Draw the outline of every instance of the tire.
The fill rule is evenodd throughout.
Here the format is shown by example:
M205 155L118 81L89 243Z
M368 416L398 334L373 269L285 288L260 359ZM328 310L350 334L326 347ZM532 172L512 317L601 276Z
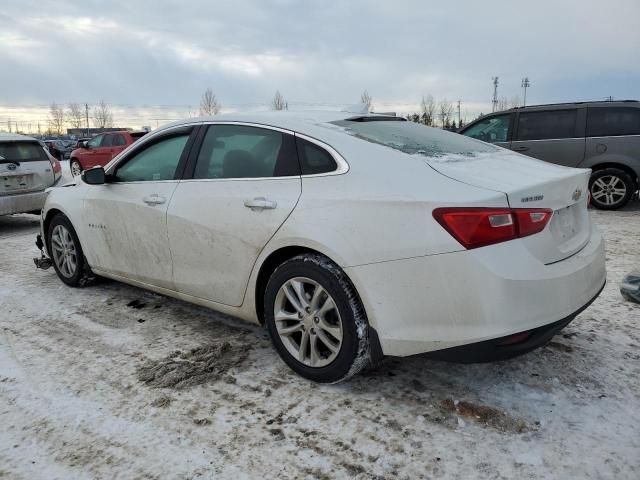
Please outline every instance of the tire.
M591 204L596 208L604 210L616 210L626 205L631 199L636 189L635 183L629 174L623 170L616 168L604 168L606 169L597 170L592 173L589 183L589 189L591 197Z
M345 380L366 368L371 364L368 324L365 313L356 291L342 270L327 258L317 254L302 254L285 261L272 274L267 284L264 295L264 318L271 340L282 359L293 370L304 378L321 383L334 383ZM289 300L290 294L298 304L299 309ZM305 299L310 309L305 310L302 304ZM304 297L302 302L296 291L301 292ZM276 305L280 313L276 322ZM295 347L302 345L304 340L306 345L301 349ZM322 290L314 297L318 287Z
M71 172L72 176L78 176L83 170L82 166L81 165L77 159L71 159L69 167Z
M47 249L51 256L53 266L59 278L66 284L73 287L82 287L90 283L94 278L85 258L77 235L69 219L64 214L57 214L51 221L48 228L47 237ZM69 261L64 260L65 255L64 252L67 252ZM74 256L72 262L70 256Z

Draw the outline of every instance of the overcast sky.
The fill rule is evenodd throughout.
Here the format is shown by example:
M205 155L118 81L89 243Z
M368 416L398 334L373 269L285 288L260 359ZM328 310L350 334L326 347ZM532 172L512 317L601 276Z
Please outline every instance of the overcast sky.
M20 116L21 107L105 99L132 123L155 117L186 116L190 107L196 112L202 91L211 86L226 109L265 108L278 88L293 108L326 107L356 103L365 88L372 94L376 110L416 111L422 94L461 102L469 118L490 109L492 75L500 77L499 96L521 95L520 82L524 75L531 80L527 103L614 98L640 98L640 0L522 1L460 1L397 0L381 1L277 0L189 1L3 0L0 6L0 126L8 115ZM42 108L34 118L47 117Z

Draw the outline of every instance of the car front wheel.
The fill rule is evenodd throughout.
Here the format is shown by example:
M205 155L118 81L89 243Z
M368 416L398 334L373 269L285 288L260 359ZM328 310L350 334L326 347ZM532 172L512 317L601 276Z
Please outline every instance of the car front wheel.
M601 170L597 170L592 173L589 184L591 198L591 202L596 208L606 210L614 210L623 207L629 202L633 195L635 188L634 183L630 175L624 171L616 168L606 168Z
M70 163L70 169L71 173L75 178L75 176L79 176L82 172L83 169L78 160L74 159L72 159Z
M78 238L75 231L68 218L62 214L57 214L51 221L49 225L47 237L48 243L48 250L51 255L53 265L56 272L60 279L66 284L73 287L84 286L93 277L87 264Z
M342 270L327 258L317 254L303 254L286 261L275 270L268 282L265 292L264 303L265 307L264 316L269 333L275 348L288 366L305 378L322 383L334 383L348 378L367 367L371 362L367 320L357 293Z

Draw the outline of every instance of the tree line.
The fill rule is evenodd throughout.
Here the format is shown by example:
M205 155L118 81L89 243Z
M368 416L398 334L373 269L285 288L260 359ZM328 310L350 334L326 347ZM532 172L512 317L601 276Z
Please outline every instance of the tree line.
M88 128L87 122L90 118L95 128L109 128L114 126L113 114L111 108L104 100L100 100L100 102L91 108L86 104L82 104L74 102L64 105L53 102L49 107L48 124L48 129L46 133L61 135L63 134L66 126L73 128Z

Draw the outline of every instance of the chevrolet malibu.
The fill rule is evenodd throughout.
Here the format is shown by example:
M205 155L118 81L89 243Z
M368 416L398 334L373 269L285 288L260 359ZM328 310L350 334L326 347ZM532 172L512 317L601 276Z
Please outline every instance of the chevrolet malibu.
M470 362L508 358L544 344L595 299L605 284L604 241L589 219L587 194L590 171L549 164L470 138L408 122L394 116L340 112L267 112L185 120L163 127L130 146L105 166L84 171L75 185L51 190L42 213L40 244L50 259L60 279L69 286L84 286L93 275L107 277L265 325L280 356L299 375L318 382L335 382L346 379L386 356L404 356L428 352L433 356Z

